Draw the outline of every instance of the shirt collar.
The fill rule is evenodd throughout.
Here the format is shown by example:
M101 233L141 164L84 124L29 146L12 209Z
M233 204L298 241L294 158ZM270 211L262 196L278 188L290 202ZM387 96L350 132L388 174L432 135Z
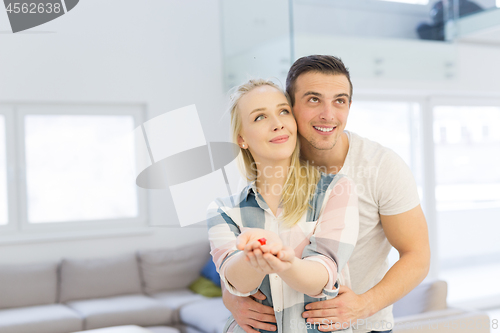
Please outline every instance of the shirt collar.
M257 191L256 185L256 181L255 180L251 182L247 187L245 199L245 201L248 201L248 197L252 191L253 192L255 196L258 192Z

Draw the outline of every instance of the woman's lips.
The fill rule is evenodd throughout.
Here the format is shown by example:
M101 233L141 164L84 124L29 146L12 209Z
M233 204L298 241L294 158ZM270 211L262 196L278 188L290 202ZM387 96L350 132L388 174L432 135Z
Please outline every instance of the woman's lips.
M283 143L288 141L289 137L288 135L284 135L276 137L271 140L270 141L270 142L275 143Z

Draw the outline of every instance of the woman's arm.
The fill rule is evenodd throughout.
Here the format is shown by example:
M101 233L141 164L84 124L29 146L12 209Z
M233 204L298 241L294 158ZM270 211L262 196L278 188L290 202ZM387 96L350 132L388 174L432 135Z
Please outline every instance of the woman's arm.
M317 262L296 258L289 269L278 274L289 286L295 290L308 295L316 295L321 294L328 281L328 272L322 264Z
M225 199L218 199L209 205L207 213L207 219L208 233L211 249L211 254L217 270L224 285L228 291L237 296L248 296L256 292L266 274L256 271L245 259L245 253L237 248L238 241L248 228L244 228L238 225L225 211L231 208L230 204L223 201Z
M244 252L239 252L230 259L227 263L225 270L225 276L228 282L238 290L241 294L253 293L254 290L259 287L266 274L256 271L245 258L246 256Z

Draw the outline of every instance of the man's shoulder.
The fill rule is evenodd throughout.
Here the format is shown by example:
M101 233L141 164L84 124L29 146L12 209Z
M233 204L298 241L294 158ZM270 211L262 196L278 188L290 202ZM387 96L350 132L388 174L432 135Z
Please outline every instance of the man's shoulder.
M378 164L395 159L401 159L400 156L391 149L377 142L361 136L353 132L348 132L349 142L349 147L348 156L352 163L357 164Z

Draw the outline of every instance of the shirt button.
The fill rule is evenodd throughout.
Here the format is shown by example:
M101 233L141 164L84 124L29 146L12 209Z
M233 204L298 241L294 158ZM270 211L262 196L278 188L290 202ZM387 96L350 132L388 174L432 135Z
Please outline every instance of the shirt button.
M277 274L276 276L275 274L275 280L279 279L278 278Z
M279 308L277 308L276 311L279 312L282 310Z

